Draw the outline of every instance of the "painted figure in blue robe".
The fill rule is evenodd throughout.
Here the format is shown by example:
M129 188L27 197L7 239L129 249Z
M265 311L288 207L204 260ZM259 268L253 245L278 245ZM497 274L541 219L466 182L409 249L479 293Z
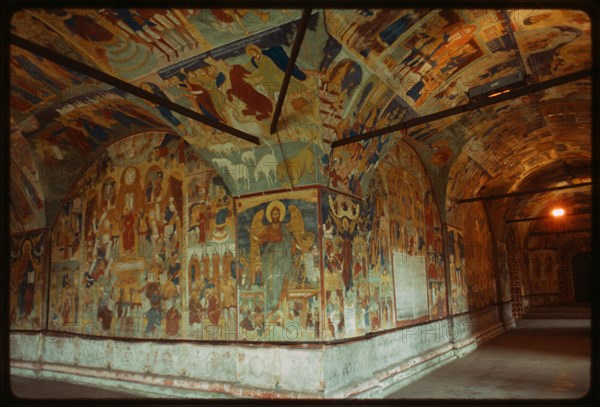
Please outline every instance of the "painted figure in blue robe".
M276 66L284 73L285 73L289 60L289 56L285 52L285 51L281 45L276 45L266 49L261 50L261 53L271 59ZM305 73L301 71L299 67L295 63L291 73L292 77L300 81L304 81L307 77ZM252 65L256 68L260 68L259 67L254 57L252 57L251 60Z
M272 314L279 309L281 299L285 284L287 284L288 274L293 270L292 247L294 243L294 239L287 227L283 224L282 219L285 215L285 207L281 201L273 201L267 207L266 212L266 216L269 223L251 233L251 239L255 239L260 247L261 270L267 290L266 295L266 312Z
M157 282L152 282L147 284L146 289L146 296L150 303L150 309L146 313L147 324L144 332L147 333L154 332L156 326L160 326L163 317L162 315L161 306L162 298L160 294L160 286Z
M395 42L398 38L410 28L416 19L415 15L411 13L408 13L391 24L382 31L381 31L379 35L382 41L388 45L390 45Z
M166 107L161 105L155 104L155 106L161 115L177 128L181 127L182 125L181 121L176 118L173 114L171 110ZM141 85L142 89L166 100L170 100L167 96L157 85L152 83L146 82Z

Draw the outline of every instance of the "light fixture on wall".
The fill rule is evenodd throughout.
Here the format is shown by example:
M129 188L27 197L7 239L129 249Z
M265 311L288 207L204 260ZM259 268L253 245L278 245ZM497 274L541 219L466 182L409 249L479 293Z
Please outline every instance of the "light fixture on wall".
M551 214L556 218L557 218L561 217L565 215L565 211L564 209L559 207L552 210Z

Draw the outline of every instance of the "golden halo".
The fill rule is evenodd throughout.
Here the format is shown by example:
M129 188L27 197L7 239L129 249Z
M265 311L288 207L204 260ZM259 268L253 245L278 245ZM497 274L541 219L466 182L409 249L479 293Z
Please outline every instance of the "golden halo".
M22 243L21 252L21 254L24 255L27 253L28 254L30 254L32 250L32 244L31 240L27 239Z
M249 44L246 48L246 53L249 55L251 55L250 51L255 51L258 55L257 59L261 59L262 55L262 49L257 46L253 44Z
M283 221L284 217L285 217L286 211L284 204L280 201L279 200L275 200L275 201L270 202L268 206L267 205L266 214L267 219L270 223L272 222L271 215L271 211L275 208L279 209L280 213L280 221Z

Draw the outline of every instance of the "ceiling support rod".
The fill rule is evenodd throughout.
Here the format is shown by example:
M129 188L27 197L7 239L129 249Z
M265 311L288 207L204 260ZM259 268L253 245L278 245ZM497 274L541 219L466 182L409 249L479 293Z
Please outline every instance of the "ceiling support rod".
M343 139L336 140L332 142L332 148L340 147L345 145L354 143L381 136L392 132L404 130L415 126L423 124L487 106L520 97L574 81L581 80L591 76L591 70L587 69L559 77L518 88L496 96L474 101L442 111L412 119L379 129Z
M11 44L51 61L110 85L157 105L165 107L184 116L207 125L216 129L257 145L261 145L259 138L229 126L169 100L146 91L128 82L122 80L90 66L65 56L45 47L41 46L19 36L11 34Z
M270 127L270 134L274 134L277 130L277 125L291 77L300 48L304 38L305 33L307 29L312 9L307 7L303 12L298 28L298 31L295 38L282 83L272 120Z
M560 190L571 189L590 186L594 183L590 182L584 182L573 185L560 186L556 187L542 188L533 190L525 191L519 191L510 193L484 196L464 199L458 199L456 202L459 204L471 202L481 201L494 200L517 196L539 194L537 193L542 193Z
M572 230L566 230L552 231L548 231L532 232L528 235L532 236L551 235L578 233L585 233L594 231L591 229L574 229Z
M556 219L556 217L552 215L545 215L547 216L542 216L526 218L523 218L507 220L506 223L513 223L531 221L547 219ZM591 213L591 209L586 209L586 210L573 213L566 213L560 217L572 216L585 215L587 215Z

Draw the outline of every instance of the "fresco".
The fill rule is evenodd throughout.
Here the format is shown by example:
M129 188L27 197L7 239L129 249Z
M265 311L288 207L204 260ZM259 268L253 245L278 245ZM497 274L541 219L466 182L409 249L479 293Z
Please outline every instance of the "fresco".
M45 272L48 253L45 249L47 245L47 235L45 231L32 231L11 236L10 243L10 256L9 303L9 318L11 330L40 330L45 328L45 295L47 280Z
M113 144L81 175L70 196L63 204L53 229L50 321L56 329L97 335L172 338L188 336L187 327L192 325L194 337L204 338L210 324L222 334L234 324L236 314L230 309L235 302L235 275L230 270L235 251L232 201L222 180L208 164L204 163L184 140L171 134L148 133L131 137ZM198 260L211 259L210 267ZM215 315L223 307L224 313Z
M341 194L324 191L321 196L321 205L323 229L322 248L323 252L325 304L324 327L324 340L331 340L358 336L373 330L372 326L380 326L382 308L371 295L369 280L368 248L365 211L361 202ZM391 283L391 274L382 269L375 272L374 276L387 274L387 284ZM386 295L382 295L378 300L387 301ZM390 307L386 306L389 314Z
M470 10L466 11L417 9L413 10L371 9L356 10L330 11L328 15L329 28L333 36L346 46L374 72L378 72L395 93L406 96L405 103L423 113L429 113L451 107L466 102L466 92L469 88L521 70L517 55L518 51L508 19L501 11L487 10ZM418 21L419 30L412 29Z
M496 241L497 252L498 268L498 272L501 296L501 301L506 302L511 301L510 292L509 277L508 256L506 243L500 241Z
M558 293L559 289L558 280L558 273L557 250L549 250L541 249L539 250L530 250L528 253L529 268L530 294L543 294Z
M61 165L58 174L73 173L80 164L74 154L90 154L102 147L108 128L117 128L120 136L142 130L170 128L197 148L203 158L214 165L234 196L291 187L318 184L362 198L378 160L401 135L358 143L331 152L330 142L466 103L468 89L525 69L531 78L544 79L590 66L590 19L582 12L567 10L342 9L313 11L292 75L276 133L270 135L270 124L302 10L229 9L58 9L18 11L10 23L14 33L111 74L208 117L261 138L260 148L150 103L127 97L126 112L103 111L74 120L65 101L81 102L107 91L106 100L125 96L94 81L13 47L10 64L15 79L11 85L12 117L47 166ZM553 156L550 150L541 153L506 135L539 132L559 124L550 108L538 109L538 104L519 101L410 128L404 135L412 138L430 171L444 176L470 138L477 139L469 147L469 156L493 174L502 174L503 163L516 152L526 154L525 159L509 159L513 171L543 164L534 158ZM56 184L62 188L47 188L47 211L53 218L57 210L56 196L67 189L67 182L59 175ZM446 193L434 181L433 190L442 202ZM512 172L498 177L504 186L512 180ZM52 114L54 104L63 115ZM557 137L546 130L548 138Z
M74 176L87 159L104 146L124 135L129 135L145 130L170 129L150 113L127 98L125 91L111 90L74 98L44 110L29 118L31 124L27 126L20 125L24 138L34 146L33 152L40 164L49 169L40 176L45 193L47 214L51 219L57 214L59 201L64 196L71 185Z
M275 189L290 188L310 184L323 183L325 178L322 159L328 159L313 143L297 142L291 142L284 145L274 145L264 139L261 147L235 148L230 141L209 149L208 156L216 169L230 188L234 196L246 195L254 192Z
M99 69L118 74L124 79L133 79L170 64L175 60L238 40L253 33L297 19L302 13L298 10L281 10L241 9L232 10L218 9L171 9L157 8L127 9L67 9L29 10L18 12L12 21L17 30L18 34L26 38L38 38L40 23L55 27L60 42L49 41L46 45L59 52L66 46L85 56L86 60L94 61Z
M496 277L496 263L494 260L493 247L494 243L490 229L486 212L482 202L478 202L464 204L467 215L463 225L465 262L466 268L465 277L468 306L470 311L482 308L486 306L497 302Z
M441 223L428 175L415 152L404 143L398 143L383 159L371 181L367 201L373 225L369 225L371 246L372 266L378 263L385 264L388 269L393 269L396 286L396 310L405 309L397 316L397 320L415 320L423 317L437 319L447 315L446 294ZM413 286L407 287L411 281Z
M82 197L76 197L64 203L61 210L58 215L54 228L53 227L51 252L52 262L56 261L77 260L80 255L80 249L84 242L82 239L83 206Z
M425 242L427 249L426 259L427 275L427 279L429 294L429 310L431 319L440 319L448 316L447 301L447 294L444 264L444 252L441 221L437 205L431 190L426 188L424 200Z
M156 79L142 85L169 96L173 101L197 111L214 120L222 122L257 136L270 134L270 123L289 56L297 22L293 20L281 25L214 48L159 70ZM244 195L254 192L322 182L324 160L329 149L321 140L321 125L315 105L309 103L313 96L311 92L316 88L318 78L315 73L320 62L310 52L302 51L292 74L276 137L262 137L263 146L240 145L238 140L226 140L219 145L205 145L207 140L197 140L191 136L191 143L203 148L203 156L214 164L235 195ZM323 26L317 13L310 18L306 39L320 45L323 41ZM288 141L282 147L276 146L282 139Z
M79 291L80 285L77 279L80 262L72 260L60 260L52 262L52 268L50 271L50 290L48 326L50 330L54 330L70 332L97 333L94 324L82 328L80 325L80 299Z
M450 312L454 315L468 311L468 292L466 276L465 243L462 230L448 225L447 228L447 258L451 283L451 307Z
M584 11L574 10L521 9L508 11L514 30L514 35L524 59L527 63L528 74L535 76L540 80L545 80L550 78L590 67L589 56L591 22L588 15Z
M591 80L584 80L332 150L330 143L465 103L467 89L524 69L533 83L591 66L591 24L585 13L568 10L490 10L368 9L314 10L292 75L276 133L270 134L271 122L302 10L224 9L55 9L18 11L11 21L11 32L216 120L259 137L260 147L85 77L14 46L10 47L11 153L11 232L54 225L51 238L50 322L52 329L102 335L209 340L306 341L348 338L483 307L495 301L493 243L483 207L460 205L455 200L481 193L506 192L548 163L577 164L589 155ZM286 275L266 258L287 250ZM539 202L525 202L519 217L533 216ZM451 288L444 285L444 259L451 274ZM489 213L492 219L504 219L509 208ZM452 224L443 242L441 222ZM451 309L447 310L446 290L452 290ZM273 223L275 207L281 219Z
M236 228L233 199L224 181L209 163L199 160L195 162L187 162L184 186L187 198L187 209L184 218L186 222L185 234L187 243L185 254L187 261L189 324L190 337L201 339L226 339L231 340L236 338L237 280L236 249ZM185 274L185 269L180 271Z
M44 227L46 223L44 195L40 181L40 173L31 151L30 146L19 131L11 132L10 139L10 162L9 166L10 170L10 229L11 233L15 233L27 230L32 230Z
M16 124L27 118L29 114L34 114L54 103L60 103L92 89L108 89L108 86L74 71L17 47L12 46L10 51L11 57L10 62L11 86L10 99L11 113Z
M282 25L225 45L202 52L158 71L159 81L157 85L164 89L174 100L192 108L215 120L228 123L238 128L245 128L244 123L259 124L258 133L269 133L268 129L277 99L275 93L279 92L295 31L296 23L288 22ZM314 75L309 75L304 71L316 68L310 65L302 66L299 60L294 68L287 97L291 104L303 104L297 98L316 85ZM307 40L315 35L317 16L313 14L307 36Z
M239 308L238 323L240 340L311 341L321 339L321 283L318 224L318 190L303 190L295 192L236 200L237 212L239 262L238 266Z
M90 58L85 54L91 48L80 48L70 42L68 37L63 36L61 32L51 29L47 21L45 21L39 18L45 13L37 8L32 10L20 10L14 13L10 21L11 32L23 38L28 39L46 48L54 50L74 60L96 67L95 58Z

